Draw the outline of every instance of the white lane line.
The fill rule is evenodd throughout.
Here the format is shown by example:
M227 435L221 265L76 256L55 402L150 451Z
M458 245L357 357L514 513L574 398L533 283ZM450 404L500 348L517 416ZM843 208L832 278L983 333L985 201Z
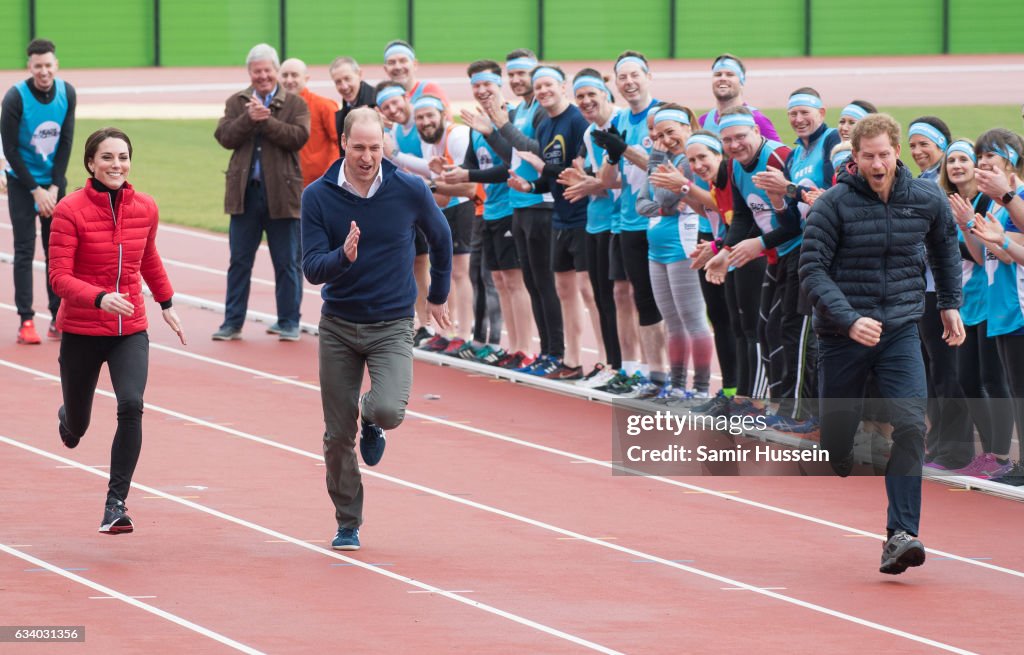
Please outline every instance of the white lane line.
M88 599L98 599L102 600L111 599L119 599L114 596L89 596ZM154 595L143 595L141 596L129 596L130 598L139 599L153 599L158 597Z
M607 549L656 563L720 582L727 585L740 587L760 595L887 633L891 635L956 653L970 652L893 627L795 598L759 588L741 581L629 548L605 539L609 537L594 537L484 504L430 487L375 471L363 470L362 474L390 482L395 485L426 493L451 502L532 526ZM312 460L323 461L323 454L312 452L236 430L219 426L158 405L146 404L148 409L198 423L214 430L297 454ZM149 487L136 485L141 489L163 495L180 503L219 516L219 512ZM28 445L0 436L0 442L6 442L72 465L72 461ZM271 531L264 532L277 538L286 538L307 548L313 549L309 543ZM0 359L0 364L31 373L31 368ZM115 399L114 393L97 389L97 394ZM109 475L94 470L97 475Z
M255 655L260 655L262 652L176 615L127 595L116 590L71 572L64 570L57 566L4 544L0 543L0 550L37 566L101 593L108 597L116 599L133 606L228 646L238 651ZM101 472L96 471L100 475L107 475ZM0 440L7 439L0 436ZM53 457L51 459L65 459ZM72 463L70 459L65 461Z
M644 559L729 586L748 591L854 624L962 655L975 655L969 651L922 636L779 593L681 563L583 534L548 523L453 495L429 487L375 471L363 470L364 474L443 499L477 509L567 537L628 555L634 558ZM327 553L347 562L360 565L361 567L468 604L476 604L455 594L340 555L332 551L325 551L303 541L168 493L134 482L132 486L149 493L159 495L186 506L252 529L310 550ZM0 442L46 457L74 465L73 461L1 435ZM278 446L283 446L256 436L210 426L255 442ZM287 446L282 448L309 458L322 459L322 455ZM521 623L528 620L485 606L480 608L500 614ZM107 473L81 465L81 469L102 477L108 477ZM173 411L150 405L147 409L162 413ZM562 637L573 641L579 638L561 632Z
M551 636L556 637L607 655L620 655L618 651L484 603L467 598L454 591L447 591L435 586L344 555L338 552L313 545L303 540L266 527L140 483L132 482L132 487L150 494L159 496L186 507L302 548L308 551L335 559L416 588L424 592L440 595L460 603L512 621ZM52 460L75 466L77 462L0 434L0 442ZM84 465L76 465L80 470L108 479L110 474ZM116 594L97 584L96 590L112 595ZM149 409L160 412L165 411L150 406Z

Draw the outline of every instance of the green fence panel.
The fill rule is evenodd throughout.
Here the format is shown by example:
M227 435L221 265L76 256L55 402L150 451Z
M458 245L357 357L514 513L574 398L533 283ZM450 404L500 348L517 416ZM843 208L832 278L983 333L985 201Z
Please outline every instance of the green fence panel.
M81 0L36 0L36 37L51 39L56 45L60 62L63 67L141 67L155 65L153 43L154 38L153 5L151 1L129 0L106 0L101 7L83 7Z
M264 42L279 49L279 2L270 0L165 0L160 3L161 47L161 64L165 66L244 66L245 58L252 46Z
M1018 53L1024 51L1024 3L1020 0L986 0L982 2L975 0L950 0L950 54L979 53Z
M856 55L940 54L942 50L942 0L860 0L855 4L840 3L833 0L812 0L812 55Z
M478 0L417 0L415 4L413 37L417 55L426 61L449 62L465 62L484 58L502 61L507 52L519 48L537 49L538 31L538 0L505 0L485 5Z
M641 51L649 58L666 58L669 54L669 17L671 0L633 0L627 4L619 0L591 0L587 2L571 2L548 0L544 5L543 57L548 61L575 60L614 59L623 50L629 49Z
M15 0L7 2L0 2L0 69L11 69L24 68L26 64L25 49L29 40L28 13L28 6L26 1L20 0Z
M769 2L752 0L732 0L717 2L702 0L676 0L676 56L680 58L712 58L728 50L741 58L756 57L783 57L804 55L804 0L773 0Z
M407 0L353 0L330 2L315 0L288 0L286 18L286 48L288 56L301 58L308 64L326 64L341 55L354 57L360 64L376 65L382 62L384 46L389 40L407 38Z

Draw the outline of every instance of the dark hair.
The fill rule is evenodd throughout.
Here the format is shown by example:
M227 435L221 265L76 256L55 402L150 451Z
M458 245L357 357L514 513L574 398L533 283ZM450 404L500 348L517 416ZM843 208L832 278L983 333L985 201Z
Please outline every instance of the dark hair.
M532 50L524 48L519 49L516 49L510 52L506 56L506 61L510 61L519 58L527 58L535 60L538 58Z
M614 103L615 99L610 86L611 81L609 77L604 75L595 69L593 68L584 68L577 72L573 79L574 82L582 77L594 77L602 80L608 89L609 102Z
M375 97L379 93L386 88L391 87L397 87L402 88L404 96L405 90L401 85L388 79L377 83L374 88Z
M731 59L737 62L741 70L745 74L746 72L745 65L739 58L734 55L730 53L723 53L714 59L712 65L712 69L720 61L724 59Z
M868 114L878 113L877 107L872 103L868 101L859 99L854 99L849 104L855 105L860 107L864 109Z
M616 65L623 59L627 57L635 57L641 59L644 63L646 67L649 67L649 63L647 59L643 54L638 51L632 50L625 50L617 57L616 61Z
M909 124L920 123L928 124L938 130L945 138L948 145L952 139L951 132L947 124L940 118L933 116L922 116L912 120Z
M975 144L975 152L979 159L984 154L990 152L1006 152L1006 146L1010 146L1020 155L1017 164L1012 167L1019 177L1024 173L1024 139L1016 133L1006 128L992 128L980 135Z
M400 45L410 49L411 50L413 49L411 45L407 42L403 40L397 39L399 40L393 40L387 43L384 49L385 53L391 47L396 45Z
M471 77L480 72L491 72L500 76L502 74L502 70L499 64L493 60L485 59L473 61L467 68L467 75Z
M113 127L106 127L92 133L87 139L85 143L83 160L87 173L93 176L93 172L89 168L89 162L94 158L101 143L108 138L118 139L124 141L128 148L129 158L131 158L133 151L132 145L128 136L120 129Z
M655 113L662 110L675 110L680 111L687 115L690 121L691 132L696 128L700 127L696 114L689 108L680 104L668 102L669 103L662 103L656 108L651 110Z
M734 115L739 114L743 115L754 116L753 115L749 108L742 105L737 105L739 106L730 107L718 113L720 118L730 115Z
M814 88L810 87L800 87L791 93L789 97L792 98L793 96L802 94L811 95L820 99L822 99L820 95Z
M948 194L952 194L958 192L958 189L955 184L950 181L947 169L949 161L948 157L944 157L940 167L939 184L942 189ZM975 144L972 140L964 138L958 138L950 141L951 145L955 141L962 141L969 144L975 148Z
M563 79L567 79L565 74L561 67L557 65L553 64L540 64L529 71L529 75L532 82L533 76L538 69L545 68L553 69L562 75Z
M50 53L55 53L55 46L52 41L45 39L33 39L28 45L26 51L28 57Z

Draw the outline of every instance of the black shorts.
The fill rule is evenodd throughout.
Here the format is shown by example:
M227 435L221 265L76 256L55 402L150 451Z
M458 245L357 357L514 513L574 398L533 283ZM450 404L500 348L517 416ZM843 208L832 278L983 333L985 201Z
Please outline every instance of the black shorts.
M453 254L457 255L470 253L472 240L473 224L475 217L475 207L473 202L467 201L453 207L446 208L442 210L448 222L452 236L453 248Z
M585 227L565 229L552 228L552 249L551 253L552 269L555 273L574 271L587 272L586 255L586 231Z
M414 243L415 249L415 255L418 256L427 255L429 251L428 243L425 236L420 228L416 226L415 231Z
M483 221L483 239L482 248L486 267L493 271L509 270L521 268L512 231L512 215L503 218Z
M620 233L612 233L609 240L609 279L616 281L627 281L627 277L623 258Z

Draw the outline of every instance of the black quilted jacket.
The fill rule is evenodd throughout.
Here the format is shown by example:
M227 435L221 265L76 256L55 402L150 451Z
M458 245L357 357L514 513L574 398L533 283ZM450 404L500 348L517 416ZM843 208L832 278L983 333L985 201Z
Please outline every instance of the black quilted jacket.
M799 261L799 274L802 288L812 303L814 312L813 323L816 333L823 335L847 335L852 324L863 315L879 320L887 331L919 319L925 307L925 252L934 275L939 309L959 309L961 302L961 265L955 224L947 200L934 181L915 179L904 165L900 162L888 203L883 203L851 164L839 173L837 183L815 202L808 216Z

